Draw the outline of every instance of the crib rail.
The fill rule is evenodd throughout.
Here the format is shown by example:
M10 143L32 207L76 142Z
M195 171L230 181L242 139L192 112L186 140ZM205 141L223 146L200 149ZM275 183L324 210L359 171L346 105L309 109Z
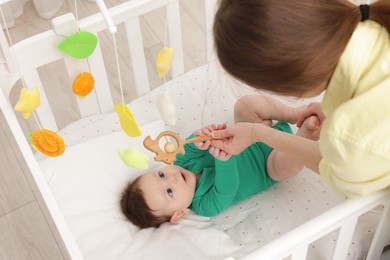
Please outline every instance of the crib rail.
M262 247L248 255L243 259L247 260L262 259L283 259L287 257L291 260L299 260L306 259L309 244L315 241L333 231L339 229L339 232L332 259L337 260L346 258L358 217L364 213L369 211L375 207L380 205L384 205L380 221L377 228L366 259L369 260L378 260L385 245L389 242L390 236L390 189L385 189L369 195L348 200L328 211L296 228L288 233Z
M74 17L70 15L59 17L53 20L53 29L29 38L10 47L5 39L4 34L0 31L0 41L6 64L0 64L0 87L2 91L0 95L0 106L31 172L32 177L37 187L36 195L43 208L47 210L52 217L61 239L67 250L63 255L72 259L83 259L81 253L68 228L42 173L9 101L11 91L17 81L22 77L29 87L39 86L41 92L41 107L36 111L42 127L57 131L58 126L46 96L38 70L42 66L63 59L69 78L74 78L80 68L89 69L96 77L96 94L78 102L81 116L113 110L113 103L106 72L100 44L92 55L85 61L72 60L57 50L56 45L67 35L74 33L79 29L97 34L108 29L102 15L98 13L82 19L76 23ZM367 259L371 260L378 259L385 244L389 240L390 228L390 190L386 189L367 196L351 199L317 217L248 255L243 259L282 259L288 257L292 259L303 259L307 257L308 244L335 230L339 230L338 238L333 255L333 259L345 259L357 220L360 215L379 205L384 205L381 217ZM184 57L181 28L179 0L131 0L109 9L108 12L115 25L124 24L126 38L128 39L128 48L134 76L134 87L137 97L150 91L149 75L147 73L146 60L141 32L140 16L160 8L165 8L165 12L167 27L167 44L175 49L175 61L171 70L171 78L184 74ZM207 58L208 62L213 59L212 26L216 0L205 0Z

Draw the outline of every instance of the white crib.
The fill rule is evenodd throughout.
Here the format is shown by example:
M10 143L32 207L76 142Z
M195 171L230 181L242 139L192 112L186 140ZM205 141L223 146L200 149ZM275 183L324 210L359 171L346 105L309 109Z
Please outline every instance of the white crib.
M0 65L0 106L31 172L32 180L37 187L36 195L42 207L46 208L54 224L51 228L62 246L63 254L70 259L166 259L236 258L253 259L354 259L360 258L380 259L384 247L390 243L390 189L383 190L365 197L346 199L322 182L317 175L305 169L297 177L277 184L269 190L254 196L232 207L214 218L201 217L194 214L178 225L163 224L159 230L151 229L139 231L121 216L118 202L121 190L129 180L146 171L126 167L119 159L115 151L125 145L143 149L142 140L147 135L155 136L163 130L168 129L178 132L183 139L194 130L209 123L232 122L232 109L234 102L239 96L249 93L260 93L230 78L219 66L213 54L211 31L216 0L202 0L202 14L205 19L205 42L199 48L206 51L205 64L188 72L185 68L179 0L131 0L110 8L107 13L119 30L115 38L127 43L128 49L119 51L121 55L128 55L133 75L122 75L125 87L126 100L143 133L140 138L131 138L123 134L119 126L117 116L113 113L114 101L119 100L117 79L107 76L106 71L114 71L114 50L103 44L112 36L107 32L109 26L100 12L77 21L69 14L53 19L53 29L34 36L10 46L4 33L0 33L1 52L3 61ZM141 26L143 15L161 10L166 15L161 27L166 23L169 47L175 47L175 59L167 82L151 90L150 83L151 72L147 70ZM41 105L35 112L42 127L57 132L65 139L66 151L61 157L49 158L38 154L31 148L27 136L38 127L33 119L26 121L12 108L15 104L15 94L20 88L22 76L28 89L38 85L41 95ZM98 34L99 44L91 56L83 60L76 60L65 55L56 48L57 44L67 36L76 33L78 29ZM62 102L62 95L68 95L69 83L82 71L89 71L95 76L95 90L84 99L75 98L78 109L65 103L61 111L52 111L50 102ZM163 89L171 94L175 103L178 120L175 127L165 125L156 107L156 96ZM51 76L58 81L45 82L42 72L50 66L63 67L64 74ZM289 99L275 96L284 102L296 105L313 101ZM151 160L149 170L162 165ZM70 123L65 125L63 119L65 112ZM155 156L149 153L151 159Z

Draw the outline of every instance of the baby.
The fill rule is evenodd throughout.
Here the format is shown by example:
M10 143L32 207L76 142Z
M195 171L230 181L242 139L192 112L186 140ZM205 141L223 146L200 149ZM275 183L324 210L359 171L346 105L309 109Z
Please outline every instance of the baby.
M296 175L304 166L297 160L275 150L263 143L254 143L238 155L233 156L212 146L213 141L184 144L185 155L178 154L174 165L170 165L138 177L127 186L121 198L121 208L126 217L134 224L141 228L158 227L165 222L177 223L189 214L190 210L204 216L213 216L225 210L232 205L266 189L276 182ZM276 100L265 96L252 95L245 96L238 100L235 106L235 121L249 121L270 125L275 131L281 131L291 134L291 129L288 123L295 123L304 107L292 108ZM318 118L314 116L306 119L302 126L298 131L297 135L317 141L320 128ZM188 137L211 135L212 131L226 128L226 124L206 126ZM253 102L257 104L257 115L246 115L242 109L247 102ZM273 127L271 118L279 121Z

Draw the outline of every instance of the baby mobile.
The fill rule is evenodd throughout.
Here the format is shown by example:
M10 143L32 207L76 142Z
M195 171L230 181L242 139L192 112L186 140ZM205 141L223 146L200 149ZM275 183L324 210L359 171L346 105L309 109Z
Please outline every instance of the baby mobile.
M116 36L117 29L113 22L103 1L101 0L97 0L96 2L107 24L109 31L112 35L116 65L122 102L115 106L115 110L118 115L121 128L129 137L137 137L141 135L141 131L130 110L125 104L124 99L122 82L118 57L118 53L115 34ZM117 151L122 160L127 166L142 169L147 169L149 158L148 156L140 152L135 148L130 148L126 149L124 148ZM167 92L159 95L158 100L158 104L159 110L165 122L172 125L175 125L175 110L169 95ZM165 79L165 75L169 70L173 62L174 48L163 48L159 54L156 62L159 76Z
M40 92L38 86L31 88L27 88L23 77L21 77L22 87L18 100L14 108L14 110L21 113L24 119L28 119L32 115L33 115L37 124L39 129L32 132L29 138L31 142L33 147L38 151L48 156L55 157L60 155L64 153L65 147L64 140L59 135L52 131L47 129L42 128L36 115L35 111L40 105ZM7 27L5 27L8 39L11 47L14 46L11 38ZM20 74L20 67L16 59L12 48L11 48L11 52L15 61L15 62ZM0 10L2 17L3 23L6 24L4 14L2 9L0 6Z
M163 131L154 141L149 135L145 138L143 143L145 148L156 154L154 160L170 164L176 161L176 155L179 153L184 154L184 144L194 142L210 140L212 138L208 136L198 136L188 140L184 140L180 139L179 135L171 131ZM164 86L157 97L157 105L160 113L166 124L172 126L176 126L176 113L174 103L168 91L166 91L166 75L172 66L174 59L174 48L167 47L167 32L168 26L165 22L164 46L160 51L156 60L157 69L159 77L164 79ZM163 149L160 148L160 139L164 137L166 142ZM168 136L174 139L176 143L176 146L167 138Z
M163 162L167 164L171 164L176 160L176 156L178 153L183 154L185 153L184 144L203 141L210 140L211 136L199 136L186 140L180 139L179 135L171 131L162 131L154 141L149 135L145 138L143 143L145 148L156 154L155 161ZM174 48L167 47L167 22L165 25L164 46L159 53L156 62L159 77L164 79L164 86L157 97L157 103L160 114L166 123L171 126L176 126L176 116L175 107L171 97L168 91L166 91L166 80L165 76L172 66L174 59ZM160 139L164 137L166 142L162 150L160 146ZM175 140L176 146L167 138L168 136Z
M157 97L157 104L160 114L164 120L166 124L172 126L176 126L176 113L174 104L170 95L168 91L166 91L166 75L170 69L173 63L174 59L174 48L167 47L167 28L168 30L167 22L165 22L164 39L163 47L160 51L158 55L156 61L157 71L159 77L164 79L164 86L160 92ZM158 136L155 140L152 140L150 136L147 136L144 141L144 146L149 150L157 154L154 159L169 164L176 160L176 153L179 152L184 153L183 144L179 141L182 141L176 133L169 131L165 131ZM167 142L164 146L164 151L160 147L160 140L163 136ZM173 137L176 140L177 148L173 143L168 140L167 136Z
M113 39L114 51L121 95L122 102L115 106L115 110L119 117L122 130L130 137L137 137L141 135L141 131L129 109L124 103L122 83L118 58L118 54L115 36L117 29L113 23L107 9L102 0L97 0L96 2L106 22ZM171 164L176 158L176 153L184 153L183 144L191 142L204 141L210 137L197 137L190 140L182 141L176 133L169 131L164 131L158 136L156 140L152 140L149 136L145 138L144 143L145 147L156 154L155 160ZM157 106L162 117L167 124L173 126L176 124L176 116L175 107L171 97L164 87L162 91L158 94L157 101ZM165 77L173 64L174 56L174 48L170 48L166 47L167 25L165 25L164 47L160 51L156 60L157 71L160 78L164 78L164 84L166 80ZM148 156L140 152L135 148L130 148L126 149L119 149L118 153L123 162L130 167L144 169L148 169ZM159 145L159 141L163 136L166 141L163 152ZM168 141L167 136L173 137L176 140L177 148L173 143Z
M114 109L117 114L119 118L119 122L122 129L128 136L133 137L139 137L142 133L138 125L129 108L125 104L124 98L123 87L121 77L121 73L119 63L118 53L115 35L117 31L117 29L113 22L103 1L104 0L96 0L99 9L107 25L109 31L112 36L113 41L115 58L118 77L119 86L121 97L122 102L116 105ZM118 155L127 166L142 169L148 169L148 156L140 152L135 148L129 148L127 149L118 149Z
M88 58L94 51L96 47L98 42L98 38L95 34L78 29L76 33L68 37L58 44L57 48L65 54L71 57L76 59L81 60ZM86 97L94 88L94 77L90 72L82 71L75 79L73 83L72 88L73 93L82 98ZM74 3L76 21L78 21L78 14L77 1L75 0ZM86 61L89 67L88 59Z
M63 154L65 150L65 144L63 138L53 131L46 129L42 129L38 120L34 113L35 109L39 107L40 103L40 97L39 88L37 87L30 89L26 88L23 78L22 79L23 87L18 101L14 108L16 111L21 112L24 118L28 119L31 114L33 114L40 129L32 132L30 138L33 147L40 152L48 156L55 157ZM58 44L57 48L64 53L69 56L80 60L88 58L94 51L98 42L96 35L92 33L78 30L78 32L68 37ZM72 87L73 93L82 98L88 95L94 89L94 78L91 73L83 71L75 78ZM76 0L74 2L75 8L76 20L78 20L77 4Z

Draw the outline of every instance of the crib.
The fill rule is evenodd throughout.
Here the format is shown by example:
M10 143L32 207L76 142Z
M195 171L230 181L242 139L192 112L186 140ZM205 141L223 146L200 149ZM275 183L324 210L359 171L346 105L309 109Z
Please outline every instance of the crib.
M128 181L145 172L163 165L153 160L155 155L143 147L143 139L149 135L154 138L164 130L174 131L184 138L197 129L210 123L233 122L233 103L241 96L247 94L271 95L253 89L233 79L220 67L213 51L212 34L213 15L217 4L217 0L191 1L197 13L204 18L204 36L194 33L193 37L204 37L204 46L196 46L200 56L200 66L188 69L184 42L182 30L180 0L130 0L107 9L102 1L97 1L101 12L76 21L74 15L68 14L52 19L53 29L36 35L12 45L7 41L5 32L0 33L1 52L0 75L0 106L31 173L31 180L37 188L35 194L43 208L47 209L48 215L53 221L52 230L65 258L74 259L287 259L381 259L383 249L390 243L390 189L383 190L364 197L346 198L321 181L318 175L305 168L294 178L277 183L268 190L247 199L215 217L209 218L192 214L178 224L163 224L160 228L139 230L122 216L119 206L120 194ZM175 49L175 58L169 74L156 86L151 84L150 77L157 77L155 71L148 71L147 65L154 54L144 52L145 36L144 25L146 15L161 20L161 28L154 28L162 46L166 44ZM100 41L90 57L83 59L74 59L59 51L56 46L67 36L75 33L79 30L96 34ZM57 157L48 157L36 152L27 139L31 131L39 128L49 129L63 136L66 146L65 153ZM41 94L41 104L28 121L13 109L23 81L27 88L38 86ZM114 106L120 99L118 77L123 78L124 90L122 96L141 129L143 135L131 138L122 131ZM126 166L118 157L118 148L135 147L149 156L149 167L145 170ZM95 87L91 94L82 99L71 93L71 81L82 71L89 71L95 77ZM167 90L175 104L177 122L173 126L163 121L156 104L157 95ZM272 96L293 106L309 103L322 98L303 99L289 98ZM116 75L114 56L119 53L127 61L118 68L131 71ZM110 37L124 43L127 48L115 50ZM65 102L57 112L51 109L53 102ZM53 65L63 71L60 75L53 73ZM74 98L69 102L65 96ZM165 29L167 37L163 37Z

